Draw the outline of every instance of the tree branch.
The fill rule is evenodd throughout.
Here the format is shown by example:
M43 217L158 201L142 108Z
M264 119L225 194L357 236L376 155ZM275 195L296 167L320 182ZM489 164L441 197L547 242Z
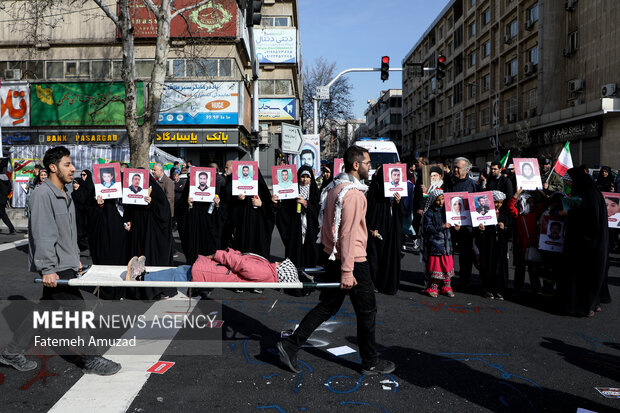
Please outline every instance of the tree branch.
M156 19L160 19L161 18L161 14L159 8L154 4L152 0L142 0L143 2L150 11L155 15Z
M110 18L117 27L120 27L120 22L115 14L111 12L109 8L103 1L104 0L93 0L101 9L107 16L109 18Z
M178 10L171 15L171 20L175 18L178 15L185 12L186 11L194 9L202 6L208 3L212 3L214 1L212 0L204 0L194 5L191 5L184 8ZM147 1L152 1L150 0L144 0Z

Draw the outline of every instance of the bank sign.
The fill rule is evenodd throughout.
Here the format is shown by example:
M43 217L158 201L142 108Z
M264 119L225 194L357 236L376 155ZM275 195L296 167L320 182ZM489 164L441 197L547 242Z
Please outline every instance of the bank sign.
M164 90L161 109L158 121L158 125L238 125L239 119L239 82L176 82L166 84Z

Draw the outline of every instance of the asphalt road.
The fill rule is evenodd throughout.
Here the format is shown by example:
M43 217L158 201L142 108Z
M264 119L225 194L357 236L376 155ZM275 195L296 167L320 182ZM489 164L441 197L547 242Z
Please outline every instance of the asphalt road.
M476 294L457 293L455 298L432 299L421 294L423 275L418 255L408 252L404 258L401 291L395 296L378 295L377 337L382 357L394 361L398 367L392 375L365 377L359 373L359 353L336 357L327 352L330 347L348 346L357 350L355 318L351 304L347 299L342 310L311 337L311 346L301 351L298 357L304 369L300 375L289 372L279 360L274 346L282 331L294 327L318 300L317 291L306 297L294 297L276 290L267 290L261 295L248 292L238 294L228 290L215 290L209 299L221 301L223 321L220 355L177 355L184 332L180 331L158 360L176 363L164 373L144 375L146 381L126 380L119 376L95 377L89 386L79 387L83 374L78 368L58 356L30 357L39 363L39 368L30 372L20 372L0 365L1 412L46 411L56 404L80 398L82 411L119 411L117 400L126 397L126 412L176 411L245 412L485 412L576 412L579 407L598 412L620 411L620 399L605 399L594 387L620 387L620 256L614 254L610 275L610 287L614 301L592 318L573 318L556 315L544 297L525 296L518 301L489 301ZM0 300L39 299L42 286L32 284L33 275L27 271L27 248L21 246L0 251ZM0 249L25 236L0 234ZM271 253L280 258L284 250L275 232ZM133 368L133 359L123 371Z

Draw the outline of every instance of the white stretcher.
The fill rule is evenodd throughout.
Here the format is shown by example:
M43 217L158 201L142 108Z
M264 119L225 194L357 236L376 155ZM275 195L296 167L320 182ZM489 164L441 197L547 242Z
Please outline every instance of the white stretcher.
M79 274L77 278L66 280L58 280L56 284L74 286L79 287L83 286L102 287L159 287L166 288L170 287L175 288L223 288L246 289L279 289L283 288L290 289L297 289L306 287L319 288L340 288L340 283L295 282L281 283L257 282L198 282L188 281L184 282L174 281L126 281L127 266L93 265ZM311 280L313 279L312 274L323 272L323 268L304 268L298 270L301 275ZM146 266L146 272L152 272L169 269L175 267L162 267ZM42 283L42 278L36 278L34 283Z

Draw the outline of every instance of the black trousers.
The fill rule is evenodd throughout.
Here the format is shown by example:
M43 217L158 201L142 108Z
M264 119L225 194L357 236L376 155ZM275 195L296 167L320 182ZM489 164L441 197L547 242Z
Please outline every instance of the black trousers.
M9 218L6 212L6 199L4 199L4 201L0 200L0 218L8 228L10 232L14 232L15 228Z
M357 339L363 367L368 367L375 363L377 358L375 331L376 314L377 310L373 284L370 275L368 262L355 263L353 274L358 284L350 290L336 289L326 289L321 292L317 306L308 313L300 323L294 334L286 338L288 342L297 352L309 337L319 326L337 313L341 307L346 296L349 295L357 317ZM327 261L326 268L327 273L326 282L340 282L341 270L341 260Z
M452 233L453 240L456 240L458 244L459 258L459 282L461 286L467 286L471 280L473 260L473 236L472 229L469 227L461 226L460 231L453 230Z

